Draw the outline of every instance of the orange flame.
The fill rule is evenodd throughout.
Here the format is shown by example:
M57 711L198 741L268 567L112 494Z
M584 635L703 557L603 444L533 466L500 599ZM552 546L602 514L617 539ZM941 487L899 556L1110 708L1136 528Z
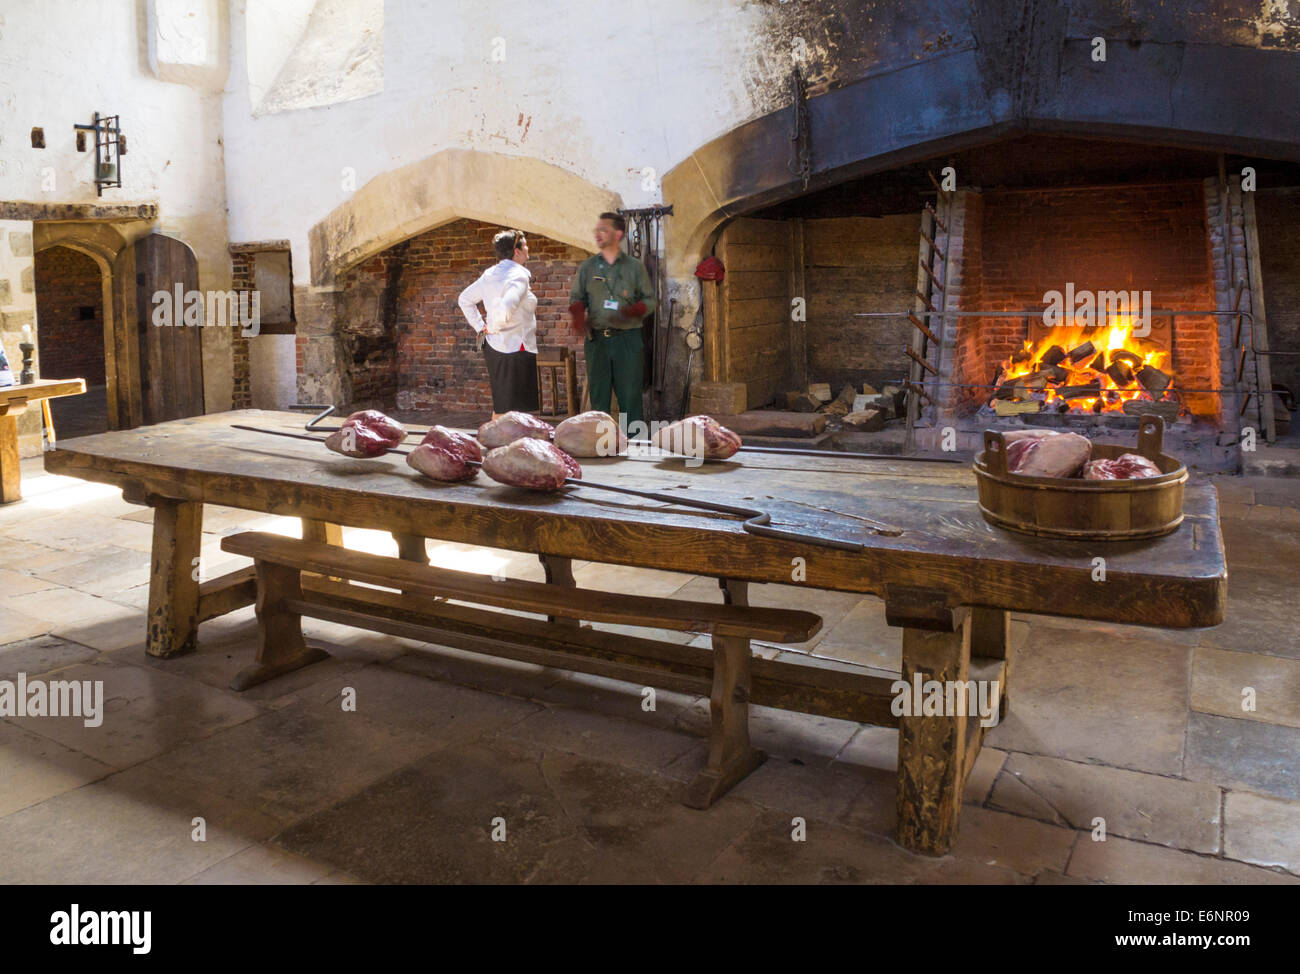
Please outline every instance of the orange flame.
M1057 364L1068 373L1065 381L1049 385L1043 390L1045 407L1068 401L1072 412L1095 412L1099 401L1101 412L1121 412L1125 401L1151 398L1136 379L1127 386L1119 386L1107 372L1090 367L1100 353L1105 355L1103 369L1114 362L1113 352L1124 351L1136 356L1142 364L1162 369L1169 356L1167 351L1146 347L1131 335L1133 323L1130 315L1112 314L1106 325L1098 327L1062 326L1051 328L1049 334L1035 344L1026 338L1020 350L1001 364L999 384L1049 368L1041 361L1044 354L1055 345L1067 353L1091 341L1095 350L1075 364L1068 357ZM1102 393L1100 397L1083 397L1063 401L1055 390L1063 387L1087 385L1099 381ZM1161 398L1173 388L1172 378ZM1142 366L1134 366L1135 373Z

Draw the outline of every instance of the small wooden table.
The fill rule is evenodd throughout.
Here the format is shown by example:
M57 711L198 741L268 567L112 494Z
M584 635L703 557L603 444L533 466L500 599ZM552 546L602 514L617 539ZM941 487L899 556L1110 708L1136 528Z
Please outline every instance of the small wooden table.
M718 578L727 603L747 606L749 581L878 595L884 600L887 621L902 630L902 680L997 683L1003 702L1010 674L1009 610L1176 628L1217 625L1224 616L1227 577L1214 487L1195 483L1186 488L1183 525L1167 537L1133 542L1081 542L1026 537L991 526L979 514L973 474L963 465L829 457L739 454L730 461L688 467L682 459L608 458L582 461L585 478L608 483L766 509L776 527L864 544L863 550L846 550L746 533L736 519L629 496L579 488L544 494L499 485L481 474L467 483L437 484L417 476L398 455L358 461L329 453L322 444L232 429L234 423L302 432L303 415L250 410L199 417L77 439L44 457L49 472L119 485L128 499L155 507L146 651L163 658L194 650L198 623L253 602L257 591L251 566L199 585L191 567L199 554L203 504L212 503L304 519L304 536L339 543L338 523L387 531L408 542L403 556L423 560L423 537L531 552L541 555L550 582L573 586L572 559L654 568ZM962 794L986 729L976 716L895 711L897 673L788 652L773 660L755 658L747 702L899 728L898 839L907 848L931 854L947 853L956 830ZM587 633L557 623L544 637L559 659L593 652ZM708 649L682 646L674 672L710 672L714 662ZM896 537L869 532L864 517L902 528ZM607 652L624 652L629 637L611 635ZM1097 575L1097 557L1105 558L1105 577Z
M41 379L28 384L18 384L0 388L0 503L11 503L21 499L20 480L20 462L18 444L17 417L24 412L30 402L72 395L84 394L86 390L84 379Z

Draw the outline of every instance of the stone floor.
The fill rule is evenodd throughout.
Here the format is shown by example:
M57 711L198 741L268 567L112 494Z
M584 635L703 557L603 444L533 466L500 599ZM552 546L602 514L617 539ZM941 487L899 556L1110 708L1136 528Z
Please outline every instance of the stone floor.
M1228 619L1212 630L1163 631L1017 616L1013 711L990 735L967 790L956 848L942 859L912 855L893 843L895 731L759 708L752 725L769 761L707 813L679 805L679 789L704 762L708 700L660 692L655 712L642 711L640 688L308 621L309 637L330 650L332 659L239 695L226 684L253 656L255 625L251 608L202 625L200 652L163 663L142 650L151 511L125 505L115 489L45 474L38 459L24 462L24 502L0 509L0 677L104 680L106 717L96 729L75 718L28 717L0 719L0 883L712 882L941 883L1300 883L1300 565L1300 482L1265 478L1219 479L1231 574ZM753 592L755 602L812 608L826 619L820 637L797 651L896 667L899 646L876 599L764 585ZM711 580L584 563L576 575L586 587L717 597ZM297 521L211 507L206 514L203 577L219 575L240 563L218 550L221 534L248 527L297 534ZM541 579L540 567L524 554L430 543L435 564ZM348 530L348 546L395 554L390 537ZM1255 710L1242 712L1243 687L1255 688ZM806 821L806 841L791 841L795 817ZM491 841L495 818L504 822L506 841ZM355 711L342 707L345 687L355 693ZM1093 839L1100 818L1107 838Z

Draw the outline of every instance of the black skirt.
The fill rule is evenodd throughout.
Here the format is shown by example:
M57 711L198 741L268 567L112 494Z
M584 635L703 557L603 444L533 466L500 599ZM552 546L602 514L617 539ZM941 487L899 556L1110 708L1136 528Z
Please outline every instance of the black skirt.
M527 412L538 411L539 405L536 360L536 353L524 351L505 353L499 352L486 343L483 347L483 354L489 376L495 414L514 410Z

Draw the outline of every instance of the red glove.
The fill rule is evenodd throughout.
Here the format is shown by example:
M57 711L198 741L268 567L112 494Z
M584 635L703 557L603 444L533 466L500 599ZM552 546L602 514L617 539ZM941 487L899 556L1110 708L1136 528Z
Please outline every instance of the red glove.
M645 302L637 302L637 303L620 308L620 313L623 317L632 319L643 318L648 314Z

